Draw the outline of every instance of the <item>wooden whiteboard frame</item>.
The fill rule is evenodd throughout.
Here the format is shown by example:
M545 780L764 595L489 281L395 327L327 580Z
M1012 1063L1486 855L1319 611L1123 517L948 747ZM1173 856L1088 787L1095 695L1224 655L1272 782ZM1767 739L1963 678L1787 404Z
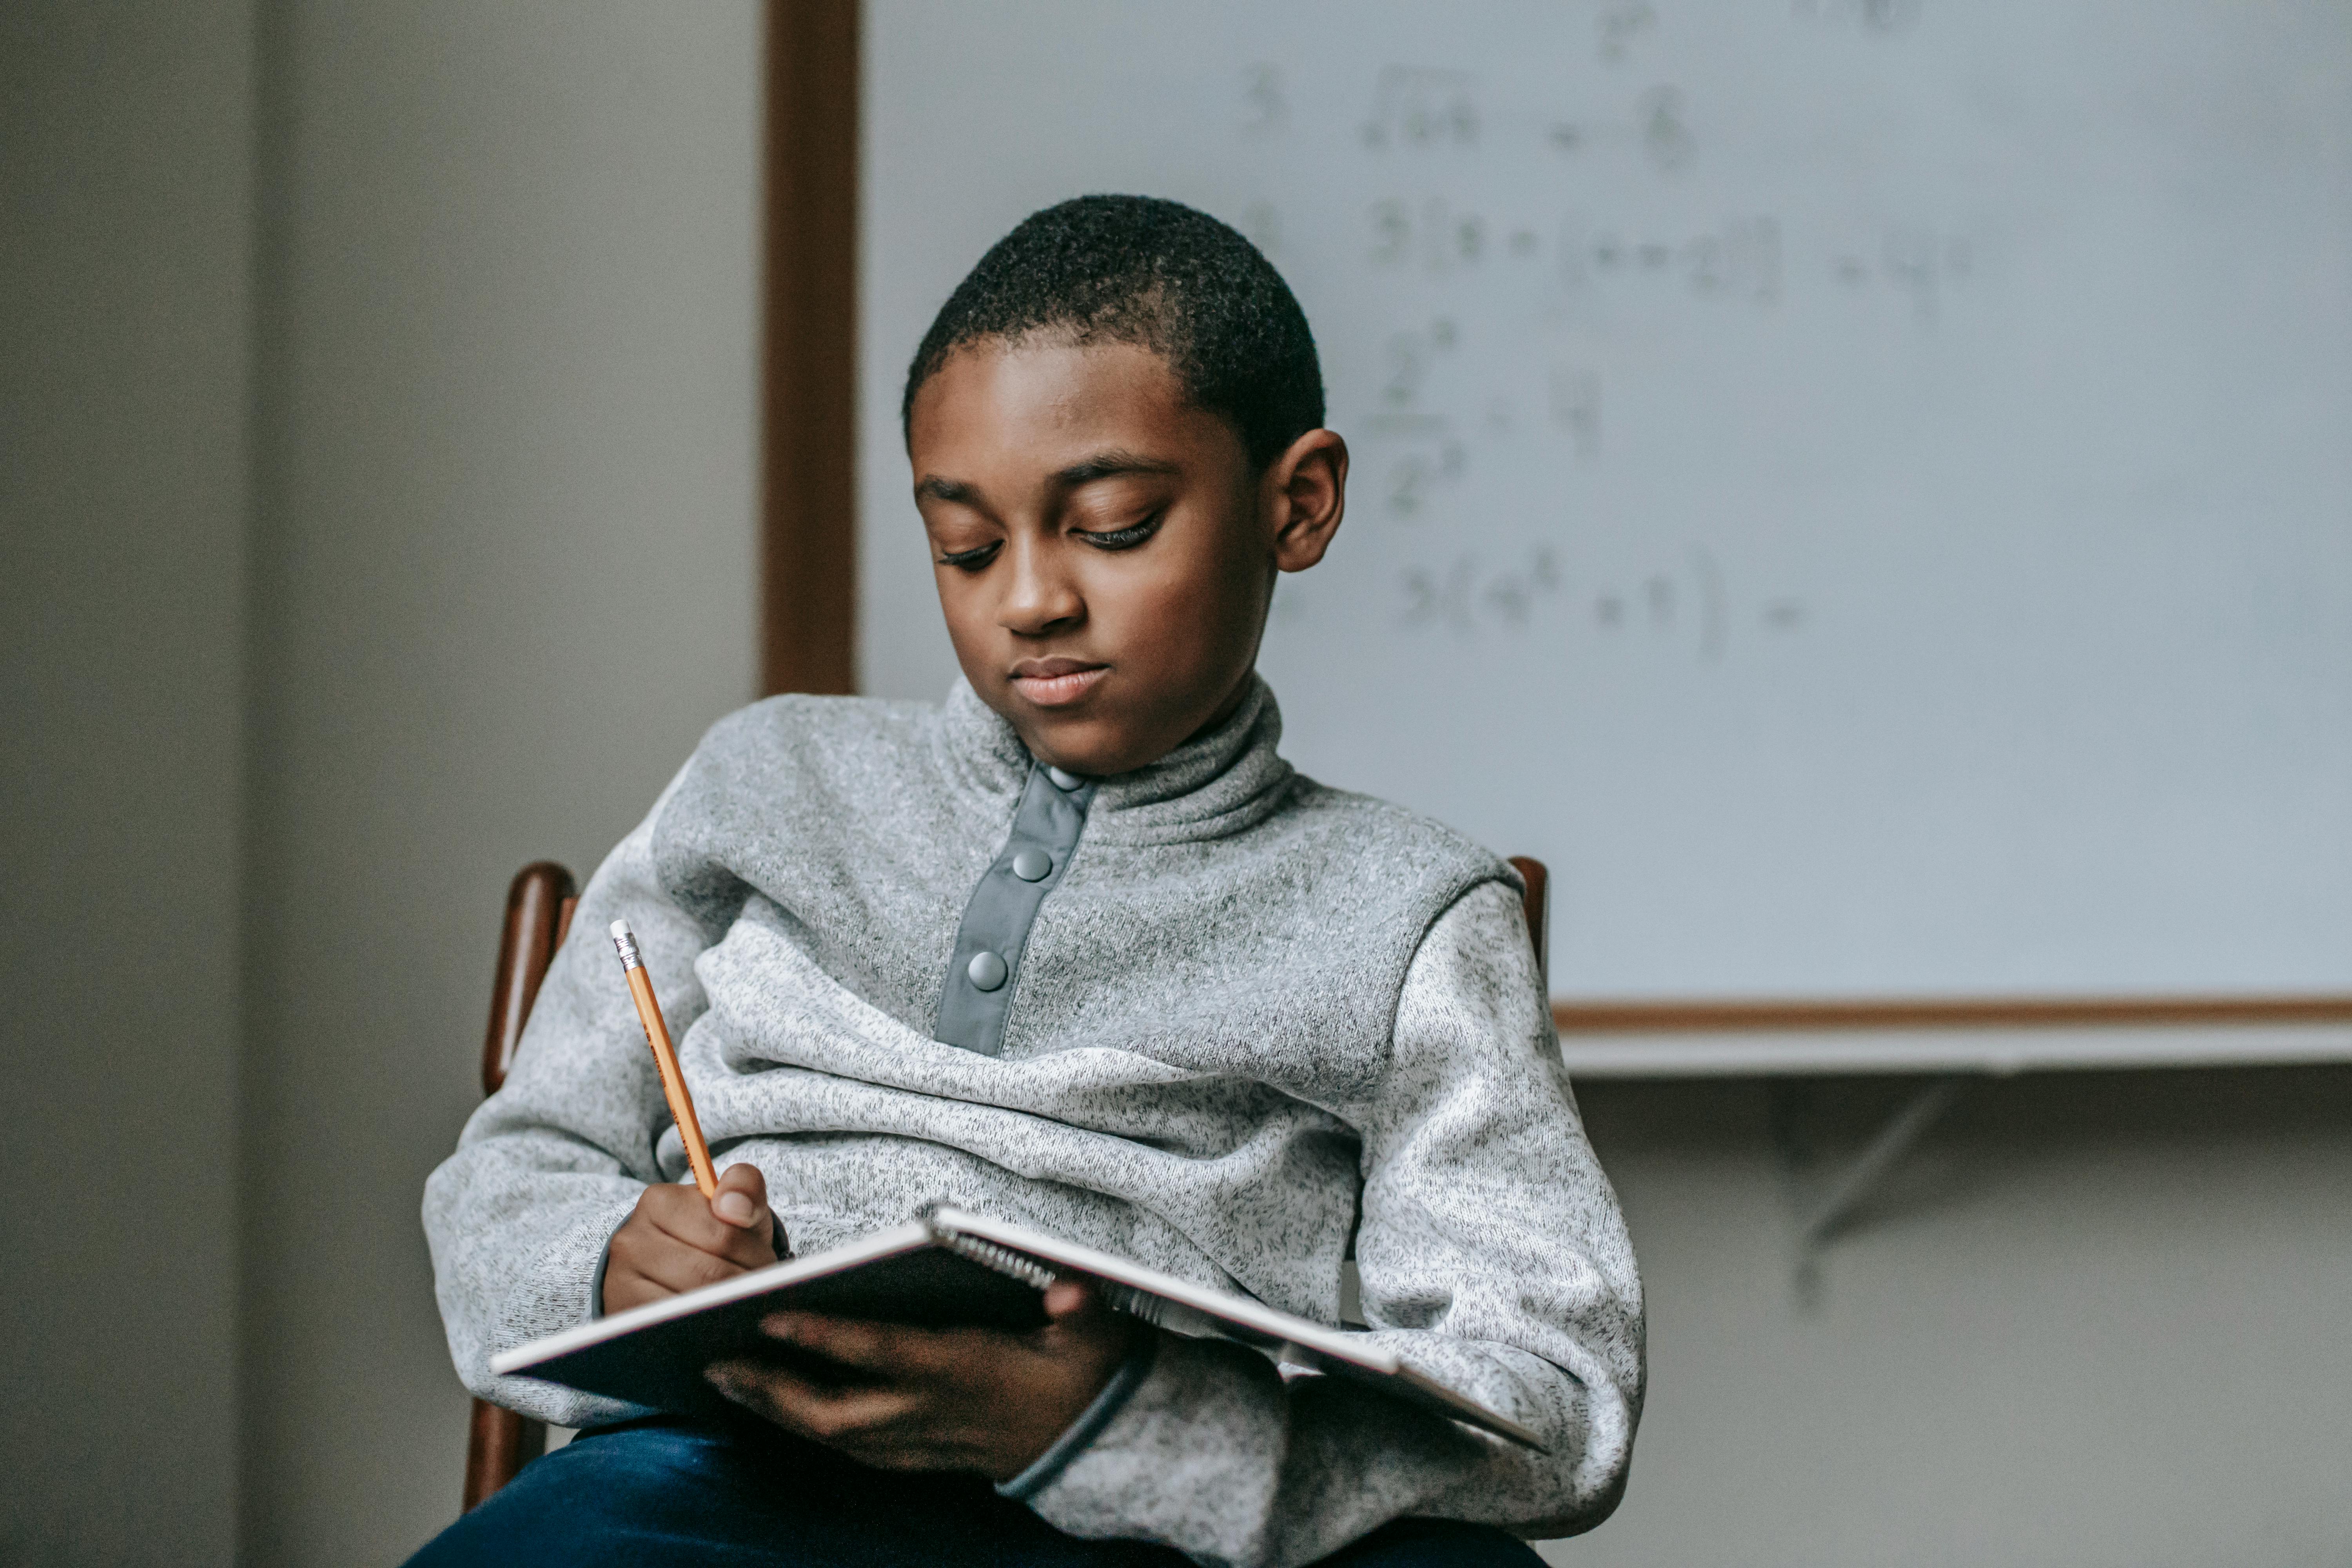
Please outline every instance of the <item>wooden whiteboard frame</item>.
M1555 999L1553 1010L1565 1059L1576 1077L1620 1079L2021 1071L2352 1063L2352 995L1738 1000L1696 1003Z
M858 0L768 0L764 58L763 218L759 691L844 694L856 690L856 389L861 5Z

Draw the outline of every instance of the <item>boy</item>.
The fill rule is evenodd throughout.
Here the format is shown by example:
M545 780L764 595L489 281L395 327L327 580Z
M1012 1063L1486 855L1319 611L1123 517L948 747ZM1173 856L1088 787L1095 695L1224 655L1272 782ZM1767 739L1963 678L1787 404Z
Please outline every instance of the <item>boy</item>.
M1306 319L1279 275L1234 230L1172 202L1090 196L1036 214L992 248L945 304L911 365L902 411L916 493L962 680L943 706L780 697L723 720L586 889L575 929L629 920L660 993L723 1178L716 1199L698 1196L614 963L600 942L568 942L550 970L512 1073L426 1186L425 1221L454 1357L469 1387L562 1425L594 1427L430 1544L417 1562L858 1563L1534 1563L1523 1536L1590 1529L1620 1495L1643 1386L1640 1289L1615 1201L1580 1131L1508 869L1433 823L1300 778L1277 756L1278 713L1253 666L1276 573L1316 565L1341 521L1348 452L1323 423L1320 374ZM1412 1363L1543 1434L1549 1455L1515 1448L1335 1378L1291 1378L1245 1347L1163 1335L1057 1284L1037 1334L922 1331L778 1313L765 1331L845 1368L822 1382L746 1362L710 1373L748 1418L722 1430L487 1373L489 1355L538 1335L892 1225L941 1197L1332 1322L1352 1236L1366 1320Z

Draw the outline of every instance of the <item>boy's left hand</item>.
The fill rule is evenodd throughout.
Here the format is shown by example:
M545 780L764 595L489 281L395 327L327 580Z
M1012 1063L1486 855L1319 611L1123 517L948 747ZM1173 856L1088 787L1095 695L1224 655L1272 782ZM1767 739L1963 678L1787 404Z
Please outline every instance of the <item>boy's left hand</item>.
M1002 1483L1019 1474L1045 1452L1099 1394L1128 1352L1133 1334L1150 1329L1103 1308L1086 1287L1065 1279L1045 1291L1046 1326L1025 1335L978 1329L935 1331L791 1312L773 1313L762 1321L763 1331L779 1343L838 1364L857 1381L834 1386L770 1364L742 1360L717 1363L705 1374L725 1396L772 1422L869 1466L890 1470L973 1470Z

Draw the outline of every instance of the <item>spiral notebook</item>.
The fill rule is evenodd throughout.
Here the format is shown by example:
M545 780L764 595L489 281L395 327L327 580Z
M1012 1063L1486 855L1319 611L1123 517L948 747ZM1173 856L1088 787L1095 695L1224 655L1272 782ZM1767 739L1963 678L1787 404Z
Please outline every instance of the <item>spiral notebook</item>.
M766 1313L785 1309L923 1327L989 1327L1020 1333L1045 1324L1042 1292L1059 1277L1092 1283L1110 1305L1177 1333L1245 1342L1288 1364L1361 1382L1412 1405L1541 1452L1544 1447L1528 1429L1406 1365L1391 1351L1354 1333L1325 1326L1026 1227L940 1205L908 1223L824 1252L789 1260L553 1334L493 1357L493 1373L535 1378L654 1408L688 1415L739 1415L703 1378L704 1368L724 1358L785 1359L757 1326Z

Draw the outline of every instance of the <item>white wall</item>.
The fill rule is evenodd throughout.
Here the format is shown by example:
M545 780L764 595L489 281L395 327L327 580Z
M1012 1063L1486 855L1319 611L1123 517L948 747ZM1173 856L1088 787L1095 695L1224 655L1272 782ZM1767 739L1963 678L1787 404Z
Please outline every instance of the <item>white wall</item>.
M0 1563L226 1564L234 1535L234 1204L240 674L252 110L249 0L14 0L0 8L0 861L8 883L0 913L11 997L0 1015L0 1079L7 1112L0 1167Z
M2344 1455L2352 1449L2352 1068L2063 1075L1977 1083L1823 1261L1818 1305L1803 1306L1793 1283L1795 1215L1770 1131L1772 1090L1764 1083L1585 1085L1580 1092L1595 1144L1622 1194L1649 1294L1652 1383L1627 1497L1596 1534L1546 1548L1550 1562L1587 1568L2279 1568L2352 1561L2352 1518L2344 1506ZM1811 1086L1799 1123L1818 1146L1817 1173L1847 1157L1917 1082L1862 1080Z
M417 1216L422 1184L477 1100L476 1063L504 886L522 861L554 856L584 876L646 807L708 721L752 695L759 27L752 0L698 5L283 0L267 11L261 49L263 230L251 893L253 1009L247 1110L245 1561L254 1563L394 1563L457 1513L467 1404L447 1362Z

